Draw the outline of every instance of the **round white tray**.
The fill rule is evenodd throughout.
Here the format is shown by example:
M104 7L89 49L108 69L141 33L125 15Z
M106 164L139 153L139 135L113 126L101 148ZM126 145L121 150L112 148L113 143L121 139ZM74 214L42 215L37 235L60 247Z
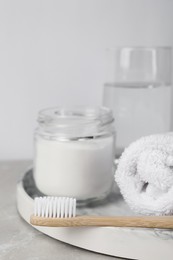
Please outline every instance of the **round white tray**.
M151 229L129 228L101 227L68 228L42 227L32 226L47 235L58 240L89 250L99 253L120 257L133 259L146 260L164 260L162 259L173 260L173 231L169 230ZM40 195L40 194L35 185L31 169L24 174L22 181L21 179L17 186L17 206L20 214L29 224L30 216L33 212L33 198ZM78 215L132 215L132 213L119 194L112 193L105 204L95 207L86 207L77 209Z

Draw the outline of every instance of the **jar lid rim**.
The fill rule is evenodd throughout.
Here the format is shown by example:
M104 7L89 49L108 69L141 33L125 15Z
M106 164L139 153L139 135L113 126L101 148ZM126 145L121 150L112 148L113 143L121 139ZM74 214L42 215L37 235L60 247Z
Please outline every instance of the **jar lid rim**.
M74 107L57 107L47 108L40 111L39 110L38 117L38 123L42 125L44 124L47 125L55 125L58 127L63 127L92 124L94 123L98 123L102 125L108 124L114 121L113 115L111 109L110 109L106 107L90 107L80 106L76 106Z

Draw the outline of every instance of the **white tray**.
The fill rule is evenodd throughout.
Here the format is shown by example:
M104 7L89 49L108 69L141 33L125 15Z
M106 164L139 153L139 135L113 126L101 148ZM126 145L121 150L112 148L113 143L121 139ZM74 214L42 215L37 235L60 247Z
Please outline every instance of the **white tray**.
M145 260L173 260L173 231L169 230L152 229L130 228L100 227L71 228L39 227L33 227L51 237L69 244L76 246L99 253L125 258ZM36 187L33 179L32 170L28 170L24 175L22 180L17 184L17 206L20 214L29 224L30 215L33 214L33 198L40 195L40 194ZM131 215L133 214L123 200L120 194L112 193L107 200L106 204L95 207L86 207L77 209L77 213L80 215L86 214L95 215Z

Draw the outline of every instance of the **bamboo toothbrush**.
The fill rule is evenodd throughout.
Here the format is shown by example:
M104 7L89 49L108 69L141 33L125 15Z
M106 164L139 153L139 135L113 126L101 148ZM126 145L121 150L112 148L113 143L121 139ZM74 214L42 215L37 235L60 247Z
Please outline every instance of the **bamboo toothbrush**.
M113 217L105 216L76 216L76 199L64 197L41 197L35 198L34 205L34 215L31 215L30 222L33 225L39 226L58 227L71 227L94 226L103 226L126 227L131 227L152 228L156 228L173 229L173 216L136 216L138 217L132 216L117 216Z

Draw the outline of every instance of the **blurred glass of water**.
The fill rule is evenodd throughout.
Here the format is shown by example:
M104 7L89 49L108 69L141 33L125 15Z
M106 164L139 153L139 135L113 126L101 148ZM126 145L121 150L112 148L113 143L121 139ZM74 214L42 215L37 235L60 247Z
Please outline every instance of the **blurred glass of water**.
M171 48L167 47L147 47L149 48L138 47L134 48L126 47L124 48L108 49L108 79L104 86L103 104L113 110L115 121L115 126L117 134L116 145L116 156L119 157L125 148L132 142L143 136L153 134L167 132L171 130L172 87L171 86Z

